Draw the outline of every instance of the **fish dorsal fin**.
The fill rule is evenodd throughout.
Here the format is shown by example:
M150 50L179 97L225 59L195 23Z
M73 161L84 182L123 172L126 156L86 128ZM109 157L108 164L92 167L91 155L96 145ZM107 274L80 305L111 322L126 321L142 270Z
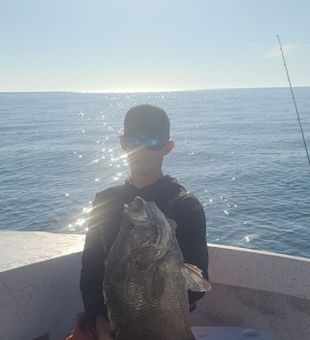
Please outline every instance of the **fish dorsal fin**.
M184 263L183 274L187 282L188 289L195 291L201 292L210 291L212 288L210 284L202 275L202 270L201 270L196 266L188 263Z

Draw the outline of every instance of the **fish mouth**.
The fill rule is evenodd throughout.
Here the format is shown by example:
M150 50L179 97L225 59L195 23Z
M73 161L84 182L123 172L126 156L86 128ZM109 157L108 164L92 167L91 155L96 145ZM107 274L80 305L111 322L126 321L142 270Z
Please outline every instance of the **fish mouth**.
M136 196L133 201L127 204L125 202L124 207L124 212L128 214L130 217L132 219L136 221L145 221L148 219L148 215L145 208L145 202L142 197Z

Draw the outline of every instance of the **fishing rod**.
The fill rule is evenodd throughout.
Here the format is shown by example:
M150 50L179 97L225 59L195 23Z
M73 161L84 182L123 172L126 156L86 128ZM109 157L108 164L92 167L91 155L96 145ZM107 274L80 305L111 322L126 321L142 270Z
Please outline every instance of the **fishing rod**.
M299 114L299 112L295 98L295 97L289 74L282 46L279 35L277 35L278 40L282 56L284 64L286 71L288 81L290 88L291 93L295 108L302 136L306 152L308 160L309 166L310 168L310 160L309 153L307 147L306 141L304 135L302 126Z

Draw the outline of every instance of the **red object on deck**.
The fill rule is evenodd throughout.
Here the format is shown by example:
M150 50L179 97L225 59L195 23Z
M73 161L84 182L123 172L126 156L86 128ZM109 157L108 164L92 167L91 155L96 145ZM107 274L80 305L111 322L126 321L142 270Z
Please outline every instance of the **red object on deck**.
M81 322L82 320L85 316L85 312L81 312L77 314L76 324L74 330L63 339L66 340L98 340L98 337L95 332L85 329L86 330L82 330L81 326Z

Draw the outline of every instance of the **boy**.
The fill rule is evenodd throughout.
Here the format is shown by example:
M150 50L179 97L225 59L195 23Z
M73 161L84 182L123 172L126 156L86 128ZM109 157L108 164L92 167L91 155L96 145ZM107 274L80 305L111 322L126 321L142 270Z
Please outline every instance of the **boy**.
M104 262L119 231L123 213L123 205L132 201L135 196L140 196L147 201L154 201L167 217L177 222L176 235L185 262L193 264L201 269L205 278L208 279L208 252L206 240L206 227L204 211L200 202L172 177L163 174L162 167L164 156L170 153L174 147L174 143L170 138L170 120L163 109L150 105L139 105L130 109L125 116L124 125L124 133L120 137L120 145L127 154L132 176L122 185L111 187L96 194L88 227L82 259L82 265L80 283L80 287L85 310L85 316L83 322L89 329L94 329L101 340L113 339L110 334L111 330L107 315L107 311L102 291L102 286L104 274ZM194 309L195 301L203 297L204 293L188 291L189 305Z

